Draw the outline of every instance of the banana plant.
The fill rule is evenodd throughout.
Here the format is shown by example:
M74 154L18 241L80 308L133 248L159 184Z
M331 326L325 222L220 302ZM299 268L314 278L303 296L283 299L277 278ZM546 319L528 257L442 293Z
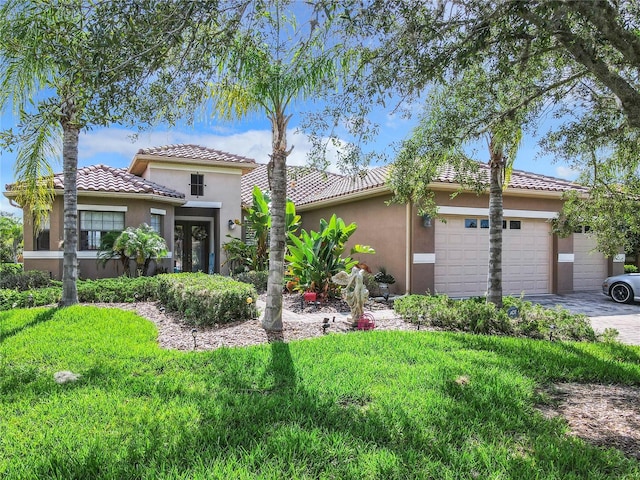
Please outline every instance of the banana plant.
M359 261L348 256L342 257L346 247L346 243L358 226L354 223L346 225L344 221L334 214L328 222L321 218L319 232L302 230L300 236L289 233L290 244L285 259L289 263L287 275L289 280L296 282L296 289L303 291L314 291L318 293L328 294L331 284L331 277L341 271L350 271ZM368 246L358 244L351 248L350 254L376 253L374 249Z
M251 265L251 269L262 271L267 269L269 252L269 234L271 227L271 200L268 192L263 192L258 186L254 186L252 193L252 207L247 210L244 223L249 227L253 234L254 241L256 246L255 258ZM287 233L295 233L298 229L301 223L301 217L297 215L294 203L290 200L287 200L285 214L285 226Z

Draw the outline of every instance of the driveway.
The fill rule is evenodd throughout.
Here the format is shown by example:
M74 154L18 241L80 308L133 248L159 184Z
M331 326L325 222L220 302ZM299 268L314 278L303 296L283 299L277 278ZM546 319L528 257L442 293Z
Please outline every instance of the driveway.
M635 345L640 345L640 303L626 304L617 304L598 290L560 295L543 295L525 296L525 300L549 307L560 305L575 313L582 313L590 317L592 326L597 333L601 333L607 328L615 328L619 333L618 340L623 343Z

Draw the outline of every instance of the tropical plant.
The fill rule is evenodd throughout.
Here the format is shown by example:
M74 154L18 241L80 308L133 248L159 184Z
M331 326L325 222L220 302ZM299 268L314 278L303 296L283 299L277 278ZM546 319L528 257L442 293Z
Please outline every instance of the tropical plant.
M268 245L272 221L271 212L271 199L268 192L263 192L257 185L253 187L252 196L252 207L248 209L244 221L244 223L253 237L252 242L255 246L255 258L253 258L250 266L250 270L262 271L267 269L269 252ZM301 217L296 214L295 204L287 198L285 214L285 230L287 234L296 232L301 224Z
M313 291L324 294L330 293L331 277L342 271L349 271L360 262L350 257L341 257L346 248L345 244L357 229L357 225L353 223L348 225L334 214L328 221L321 219L319 232L302 230L299 237L289 233L290 242L289 253L285 258L289 263L288 268L288 279L296 281L296 290ZM351 248L350 254L376 253L371 247L358 244Z
M115 240L113 244L113 250L135 261L138 275L148 276L151 260L166 256L168 252L168 250L165 240L154 230L148 225L144 223L137 228L129 227L122 232Z
M0 263L17 263L22 248L23 236L23 232L22 223L12 214L0 212Z
M392 275L388 273L385 267L379 267L379 270L374 276L375 281L380 284L381 283L390 285L395 283L395 279Z
M120 260L123 270L124 275L130 275L130 258L124 254L124 251L116 249L114 247L116 241L122 232L116 231L108 232L100 238L100 244L97 253L97 263L104 268L108 262L115 259Z
M265 113L271 124L272 138L272 150L268 167L271 190L271 227L269 245L269 272L266 308L262 323L263 328L272 331L282 331L282 293L286 239L286 162L291 150L287 144L287 128L292 115L287 113L292 103L299 99L313 97L334 84L337 74L336 53L338 46L333 50L326 50L325 30L319 24L319 17L335 8L328 4L299 4L297 10L301 15L311 10L308 23L298 22L292 12L282 10L289 3L281 0L271 2L257 2L245 24L247 28L239 28L234 40L235 46L230 55L222 59L217 81L213 83L211 90L212 101L220 115L227 118L242 117L253 110Z
M226 259L223 265L228 265L231 273L234 274L250 270L255 270L254 266L255 266L257 257L256 250L257 250L256 245L248 244L237 238L227 236L231 239L222 245L222 248L225 253Z

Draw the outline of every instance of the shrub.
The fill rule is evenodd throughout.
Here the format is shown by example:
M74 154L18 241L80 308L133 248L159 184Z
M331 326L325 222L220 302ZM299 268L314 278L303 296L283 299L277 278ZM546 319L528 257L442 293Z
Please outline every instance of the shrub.
M496 309L495 305L486 303L476 298L463 300L453 300L444 295L428 296L411 295L395 299L394 310L401 316L412 323L423 322L436 328L486 334L498 334L529 337L539 339L552 337L559 340L596 341L596 336L587 317L581 314L574 314L563 308L548 309L514 297L505 297L503 309ZM518 317L514 319L509 318L507 311L511 307L518 307Z
M247 283L254 286L258 293L264 293L267 289L268 271L250 271L248 272L242 272L232 277L239 282Z
M189 322L198 325L210 325L226 323L233 321L251 319L257 317L257 311L255 306L256 296L256 289L251 285L218 275L209 275L202 273L182 273L178 274L166 274L157 276L158 282L158 297L167 309L181 312Z
M5 276L10 275L18 274L23 272L23 265L18 263L0 263L0 278L4 278Z
M370 293L370 296L380 296L380 290L379 285L376 281L373 274L369 273L365 271L363 274L363 281L365 286Z
M24 291L20 291L12 289L0 289L0 311L9 310L13 308L25 308L55 304L61 301L62 291L61 287L48 287L37 289Z
M115 278L109 278L94 280L78 281L78 297L80 302L87 303L104 302L108 303L117 302L128 302L154 300L157 298L158 282L157 277L139 277L133 278L123 276Z
M7 268L5 272L4 267L0 278L0 289L12 289L20 291L24 291L34 289L47 287L51 285L50 273L36 270L22 271L21 264L18 268ZM6 264L14 266L18 264ZM15 273L7 273L12 270Z
M624 273L638 273L638 267L635 265L629 264L625 264L624 267Z

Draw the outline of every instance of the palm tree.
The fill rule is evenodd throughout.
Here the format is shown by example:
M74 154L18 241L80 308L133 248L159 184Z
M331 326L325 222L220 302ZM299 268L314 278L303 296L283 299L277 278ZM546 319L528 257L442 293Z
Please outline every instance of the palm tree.
M319 14L314 11L310 22L299 28L292 15L285 23L282 7L286 2L274 0L272 12L256 10L245 23L248 27L237 35L235 47L232 52L220 65L221 75L212 88L212 100L220 115L227 118L242 117L253 110L264 113L270 121L272 136L272 149L268 166L271 200L271 228L269 248L269 272L267 290L267 303L262 325L268 331L282 331L282 296L286 239L285 225L286 203L286 161L293 147L287 148L287 128L292 115L287 111L295 101L319 94L327 85L335 81L337 73L333 52L324 50L323 32L314 16Z
M430 92L423 116L410 138L404 142L392 170L390 185L395 194L396 202L415 202L420 210L433 216L438 212L428 187L444 166L451 166L456 173L456 182L479 193L489 191L489 256L487 280L487 302L502 307L502 247L503 191L507 186L522 135L522 128L539 106L532 102L528 111L516 115L509 112L508 101L512 96L508 88L525 88L526 83L502 84L498 90L490 77L480 68L470 68L453 81L435 88ZM483 173L469 153L475 143L485 140L488 148L488 176Z
M166 256L168 250L164 239L148 225L144 223L137 228L129 227L119 235L113 244L113 250L121 253L128 258L135 260L138 276L148 276L151 260Z
M11 105L19 116L22 128L19 133L9 132L2 136L19 145L16 167L18 202L33 214L36 229L53 202L51 161L58 152L56 140L61 138L64 190L63 307L77 303L77 196L76 179L79 133L85 129L143 117L146 123L157 119L158 115L170 115L170 106L182 104L179 96L191 94L184 89L202 69L203 59L213 54L236 25L235 8L229 8L230 21L220 21L217 2L167 1L150 2L133 0L126 2L111 0L96 2L85 0L70 0L62 2L42 2L34 0L6 0L0 8L0 108ZM242 13L245 5L239 0L236 10ZM144 94L140 94L142 87L149 87Z

